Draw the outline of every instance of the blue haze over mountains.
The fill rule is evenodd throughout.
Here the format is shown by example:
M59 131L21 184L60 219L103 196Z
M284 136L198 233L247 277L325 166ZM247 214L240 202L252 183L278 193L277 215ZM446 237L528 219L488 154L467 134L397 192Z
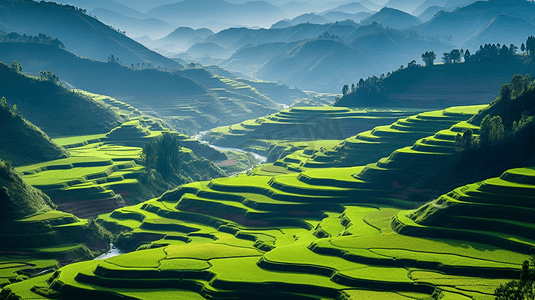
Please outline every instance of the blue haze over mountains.
M256 1L234 0L159 0L155 1L105 0L62 0L62 2L82 8L103 23L96 31L81 26L75 32L82 37L58 29L63 21L42 18L28 24L23 20L7 19L0 27L1 31L34 34L41 32L61 40L69 51L81 56L104 61L111 52L125 64L150 63L168 68L180 68L180 64L199 63L205 65L214 64L247 78L255 78L273 81L293 87L322 92L339 92L342 86L368 76L386 74L413 60L421 64L421 53L434 50L439 63L443 53L455 48L469 49L473 53L484 43L514 44L518 46L535 31L535 3L525 0L496 0L484 1L462 0L366 0L355 1L277 0ZM118 30L107 31L106 24Z

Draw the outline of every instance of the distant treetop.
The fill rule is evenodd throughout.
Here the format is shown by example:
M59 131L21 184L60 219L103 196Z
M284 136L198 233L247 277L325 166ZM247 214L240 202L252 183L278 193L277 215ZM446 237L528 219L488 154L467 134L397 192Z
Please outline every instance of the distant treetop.
M26 35L26 34L21 35L18 33L14 32L7 34L3 32L0 32L0 43L18 42L21 43L30 43L47 44L57 46L58 48L65 49L64 45L59 39L50 37L46 35L41 33L37 36Z

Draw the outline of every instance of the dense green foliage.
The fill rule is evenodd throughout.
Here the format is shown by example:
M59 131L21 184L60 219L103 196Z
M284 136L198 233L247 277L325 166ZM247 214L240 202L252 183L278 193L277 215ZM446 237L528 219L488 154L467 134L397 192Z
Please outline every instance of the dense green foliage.
M531 300L535 299L535 268L534 270L535 260L533 256L530 260L527 260L523 263L519 280L514 280L501 285L495 290L496 300Z
M343 96L333 105L350 107L359 106L414 106L410 101L416 100L404 98L402 94L419 95L427 102L419 104L434 107L447 99L449 103L456 98L460 99L469 96L466 100L472 103L488 103L491 99L486 91L499 87L497 86L489 86L490 82L500 82L498 78L506 80L521 70L528 72L532 69L534 62L530 59L515 55L517 49L516 45L484 44L472 55L469 50L455 49L445 53L442 58L444 65L432 65L436 56L433 51L423 53L421 57L427 68L417 65L415 61L410 62L407 67L402 66L396 70L380 76L371 76L366 79L361 79L350 87L345 84L342 90ZM467 82L471 83L460 90L442 89L448 92L437 92L441 86L464 86ZM427 90L434 90L433 95L430 99L426 99L429 95ZM439 100L434 104L432 100ZM464 58L464 63L460 63Z
M0 222L6 223L11 220L23 218L35 213L40 212L49 211L54 205L50 200L50 198L40 191L26 184L14 169L10 163L0 160Z
M10 107L5 98L0 98L0 139L2 142L0 145L0 159L9 160L15 165L34 163L67 157L69 153L50 140L48 136L38 128L24 119L22 115L18 110L16 106Z
M36 43L47 44L55 46L59 48L65 49L64 45L61 41L56 38L55 39L46 35L40 32L38 36L27 35L25 34L21 35L15 32L7 34L0 32L0 43L16 42L29 43Z
M213 178L226 176L225 172L218 167L211 161L201 156L191 155L186 155L182 150L181 141L178 135L171 133L165 133L155 138L143 146L141 157L150 175L152 169L160 174L165 182L174 186L189 182L201 180L208 178Z
M0 95L9 99L9 103L16 106L25 118L51 136L81 135L93 133L105 133L117 125L123 119L113 111L97 103L86 96L70 91L59 84L59 78L49 71L42 72L39 79L22 74L16 69L0 62Z

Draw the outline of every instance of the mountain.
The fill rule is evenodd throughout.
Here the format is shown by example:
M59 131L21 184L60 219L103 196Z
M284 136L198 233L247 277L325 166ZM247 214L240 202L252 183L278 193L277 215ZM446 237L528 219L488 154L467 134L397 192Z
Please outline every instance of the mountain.
M317 8L316 6L308 2L302 2L292 1L278 6L288 17L292 18L294 17L305 13L316 12Z
M179 64L150 50L85 13L83 10L70 6L59 5L53 2L36 2L29 0L6 0L0 8L0 30L7 32L17 32L21 34L34 35L41 33L60 39L68 50L80 56L98 60L106 61L111 54L120 58L122 62L127 64L136 63L149 63L164 66L170 68L180 68Z
M230 20L234 23L247 25L252 23L256 26L268 26L279 20L284 19L285 15L279 8L264 1L251 1L240 4L232 4L223 0L185 0L172 4L163 5L149 11L148 15L160 19L177 26L200 27L209 27L201 25L207 22L215 22L226 23Z
M105 133L122 121L121 117L111 110L107 109L88 98L65 88L52 81L27 76L0 62L0 97L6 97L11 105L15 105L25 118L40 128L52 137L93 134L97 132ZM37 44L26 44L26 46L37 46ZM3 56L0 60L6 61ZM74 71L80 73L80 69ZM6 44L2 43L0 48ZM31 69L30 64L27 69ZM9 59L13 61L17 59Z
M422 4L423 4L424 0L389 0L384 6L386 7L393 8L404 11L405 12L410 13L420 6Z
M363 24L370 24L376 22L380 24L385 27L390 27L396 29L404 29L416 26L421 24L421 20L405 12L396 9L390 8L385 7L378 12L367 18L362 21Z
M185 52L195 57L200 57L209 56L213 58L222 58L220 59L228 58L232 53L232 52L222 47L215 43L196 43Z
M441 6L430 6L423 12L417 16L422 22L426 22L430 20L438 13L442 11L450 12L454 10L454 8L445 8Z
M8 102L5 102L5 98L0 99L0 116L2 120L2 129L0 132L0 139L4 142L0 144L0 159L6 161L10 161L16 166L41 162L68 157L69 153L57 145L43 132L37 127L26 120L18 111L11 108Z
M329 21L321 16L313 13L308 13L296 17L289 21L292 25L296 25L304 23L319 24L324 24L329 23Z
M362 12L354 14L345 13L343 12L333 11L325 14L322 16L330 22L334 22L346 20L351 20L355 22L359 22L368 17L372 15L371 13L367 12Z
M185 51L196 43L201 43L209 36L215 34L212 30L205 28L193 29L189 27L179 27L164 37L156 40L153 40L148 37L138 40L152 49L160 53L165 54L169 57Z
M212 74L204 70L185 70L172 73L158 70L152 66L135 65L128 67L115 62L100 62L79 57L67 51L50 45L23 43L0 43L0 61L19 61L24 65L25 71L33 73L49 69L73 86L88 91L108 95L116 99L127 103L140 110L163 119L177 130L188 134L263 115L274 112L278 107L276 103L260 94L250 86L214 78ZM47 132L46 128L36 124Z
M361 4L367 8L371 11L378 11L384 6L377 3L373 2L369 0L360 0L362 1L357 1Z
M412 15L417 16L418 16L428 9L429 7L434 6L438 6L442 7L446 4L447 0L425 0L424 2L413 11L411 13Z
M54 205L50 200L50 198L40 191L24 183L21 178L11 166L4 161L0 160L0 186L2 187L0 190L0 206L1 204L0 214L2 222L26 217L41 211L50 211Z
M123 4L123 5L131 7L142 12L146 12L150 10L159 6L168 4L175 3L178 1L176 0L153 0L149 1L143 0L117 0L116 2Z
M381 90L384 97L380 102L378 95L374 94L351 93L343 97L334 106L360 107L364 106L393 107L443 108L455 105L478 104L488 103L497 97L495 91L499 91L504 82L508 82L514 74L526 74L531 73L535 65L530 59L524 56L511 55L504 58L489 58L488 60L451 64L434 65L430 67L419 66L401 69L371 85L369 90ZM366 82L362 85L368 86Z
M338 86L348 78L355 77L354 70L358 69L360 73L372 74L375 72L375 68L362 53L354 51L354 50L340 41L327 39L316 39L302 42L288 52L274 57L258 70L257 75L260 78L279 82L291 86L296 86L303 89L325 91L333 91L333 87Z
M530 22L523 18L511 16L503 14L499 14L488 23L481 28L467 41L460 47L467 48L476 50L481 45L489 43L493 44L499 42L504 45L514 44L518 46L525 42L527 37L531 35L535 30L535 23Z
M245 47L237 51L230 57L218 63L225 69L234 70L245 73L250 74L255 72L271 59L276 56L288 52L301 42L292 42L288 43L282 42L275 42L273 43L265 43L258 45Z
M451 12L445 12L438 14L430 20L417 28L418 32L425 36L452 36L452 43L460 47L464 43L483 27L493 20L498 14L505 14L510 16L523 18L532 23L535 23L535 3L523 0L512 0L508 1L500 0L491 0L489 1L479 1L467 6L456 9Z
M323 15L329 12L335 12L333 11L343 12L347 13L354 14L362 12L371 12L371 10L366 7L362 4L358 2L352 2L347 4L341 5L337 7L326 11L320 14Z
M90 12L97 17L101 21L118 29L126 31L127 36L138 37L146 35L156 38L159 38L172 31L175 27L165 22L155 18L141 18L129 17L117 12L102 8L96 8Z
M142 19L148 18L145 14L137 10L130 7L128 2L127 5L111 0L94 0L90 1L80 0L58 0L60 1L55 1L56 3L72 5L86 10L88 11L92 11L99 8L111 11L128 17Z

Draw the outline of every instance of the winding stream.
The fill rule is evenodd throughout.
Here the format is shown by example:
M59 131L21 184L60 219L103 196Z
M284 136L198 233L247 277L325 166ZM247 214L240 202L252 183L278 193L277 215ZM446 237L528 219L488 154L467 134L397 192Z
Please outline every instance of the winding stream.
M191 138L195 139L202 143L207 145L214 149L221 151L235 151L247 154L250 154L254 156L258 161L262 163L266 163L267 161L267 157L258 154L253 152L247 151L237 148L222 147L213 145L201 140L204 135L210 131L202 131L197 134L192 136Z
M112 244L110 244L110 250L109 250L106 252L95 258L94 260L102 260L107 259L112 257L117 256L124 253L124 252L117 248Z

